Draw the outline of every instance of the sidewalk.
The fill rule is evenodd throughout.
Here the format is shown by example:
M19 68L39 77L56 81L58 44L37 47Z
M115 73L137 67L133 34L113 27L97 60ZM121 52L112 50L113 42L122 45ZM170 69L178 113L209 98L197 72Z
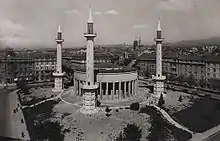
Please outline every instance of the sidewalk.
M8 107L9 117L8 121L10 122L9 128L10 130L9 136L13 138L21 139L26 141L31 139L27 130L27 129L24 117L22 110L20 108L21 106L19 101L18 98L16 91L13 91L8 95L9 103ZM20 121L23 120L23 123ZM22 136L23 133L23 138Z

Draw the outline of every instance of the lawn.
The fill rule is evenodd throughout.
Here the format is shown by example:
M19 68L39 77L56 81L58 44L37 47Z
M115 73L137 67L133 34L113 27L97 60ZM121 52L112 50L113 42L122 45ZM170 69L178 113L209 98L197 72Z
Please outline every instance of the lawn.
M172 140L179 141L185 141L189 140L192 136L191 134L176 127L170 124L164 119L161 116L153 107L147 106L140 110L140 113L144 113L149 115L150 116L151 128L148 129L149 133L150 133L146 139L149 141L168 141Z
M195 101L190 107L178 112L173 114L172 116L180 123L187 127L191 130L197 132L203 132L216 126L220 124L220 101L218 100L211 99L207 98L196 99Z

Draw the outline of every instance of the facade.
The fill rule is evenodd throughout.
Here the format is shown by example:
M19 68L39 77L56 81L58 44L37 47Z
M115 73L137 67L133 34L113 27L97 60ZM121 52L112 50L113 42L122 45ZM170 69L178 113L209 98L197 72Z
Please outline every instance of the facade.
M56 59L54 58L47 58L41 59L37 58L39 59L35 59L35 82L50 82L54 80L52 74L55 71L56 67Z
M205 56L191 55L179 55L178 53L170 52L164 52L163 55L162 66L163 74L167 76L168 78L171 77L176 78L182 75L185 77L189 77L192 74L197 81L203 80L205 80L208 82L209 88L216 89L220 88L219 83L220 85L220 55ZM154 53L149 53L151 54L144 53L146 54L143 54L137 58L137 65L139 68L139 75L145 76L147 72L149 74L154 74L156 70L156 62L155 57L156 59L156 54Z
M8 54L4 57L0 59L0 75L3 77L0 77L0 83L15 83L20 80L23 79L27 82L33 83L38 82L46 82L51 81L53 80L52 76L52 72L56 71L55 70L55 61L54 55L41 53L24 53L12 51L14 52L13 54L15 55L9 54Z

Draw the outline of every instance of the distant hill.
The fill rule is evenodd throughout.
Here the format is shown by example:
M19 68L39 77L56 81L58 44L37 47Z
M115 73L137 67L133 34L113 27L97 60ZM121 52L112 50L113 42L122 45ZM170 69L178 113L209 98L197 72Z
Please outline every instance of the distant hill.
M197 47L195 46L200 46L215 45L220 45L220 37L214 37L206 39L194 40L184 40L179 42L173 43L166 43L163 45L172 46L178 46L182 47L193 46Z

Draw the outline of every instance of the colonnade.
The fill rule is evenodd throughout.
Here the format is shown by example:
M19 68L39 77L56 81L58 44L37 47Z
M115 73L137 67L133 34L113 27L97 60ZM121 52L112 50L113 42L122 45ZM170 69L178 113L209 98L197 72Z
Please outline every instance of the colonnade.
M108 100L121 99L125 99L133 96L137 94L137 90L138 86L137 83L137 79L133 80L117 82L99 82L98 95L98 99L101 100ZM77 95L82 95L82 86L85 81L74 79L74 88Z

